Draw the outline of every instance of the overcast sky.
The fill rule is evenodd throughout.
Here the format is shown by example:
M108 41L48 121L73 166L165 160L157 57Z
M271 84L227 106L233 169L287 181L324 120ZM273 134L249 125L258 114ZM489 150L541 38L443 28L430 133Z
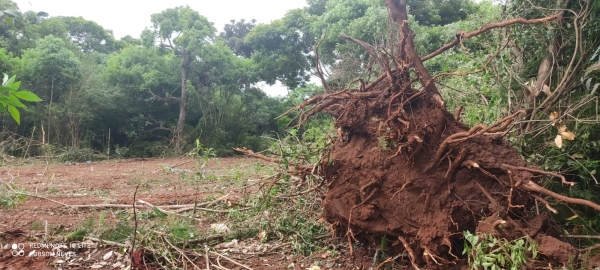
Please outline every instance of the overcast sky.
M138 37L144 28L151 26L150 19L151 14L158 13L168 8L188 5L215 24L216 28L221 31L224 25L233 19L239 20L244 19L248 20L255 19L260 23L267 23L275 19L281 18L289 9L305 7L305 0L180 0L97 0L14 0L23 12L30 10L47 12L52 16L81 16L85 19L95 21L105 28L113 31L117 39L127 35Z
M80 16L88 20L95 21L106 29L111 29L117 39L127 35L139 37L144 28L151 26L150 19L151 14L158 13L168 8L188 5L205 17L214 24L218 31L222 31L224 25L233 19L239 20L244 19L248 20L255 19L260 23L267 23L275 19L281 18L288 10L306 6L305 0L183 0L98 0L12 0L17 3L22 12L30 10L47 12L52 16ZM281 86L264 89L269 95L285 95L285 90Z

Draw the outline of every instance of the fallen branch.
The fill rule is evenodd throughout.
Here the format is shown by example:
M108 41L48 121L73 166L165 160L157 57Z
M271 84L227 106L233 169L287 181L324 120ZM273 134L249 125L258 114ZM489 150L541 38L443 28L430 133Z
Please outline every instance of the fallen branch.
M213 254L214 254L231 262L232 263L245 269L251 270L253 269L249 267L234 260L225 256L222 254L212 251L209 252Z
M600 249L600 244L596 244L596 245L581 249L579 251L583 253L589 251L597 249Z
M99 239L97 238L90 237L86 237L84 238L93 242L96 242L102 245L107 245L119 247L125 248L129 248L130 246L128 245L112 241Z
M281 160L263 155L259 153L255 153L254 151L244 148L233 148L234 150L242 153L246 155L264 160L270 162L280 164L281 162Z
M278 164L280 164L283 162L279 159L278 159L270 157L257 153L256 153L251 150L244 148L232 148L235 150L244 154L270 162ZM313 167L314 166L308 166L296 164L295 165L293 161L289 161L288 164L289 165L293 166L294 168L287 171L287 173L292 174L300 174L304 175L307 174L312 171Z
M526 24L524 25L532 24L543 23L555 20L559 18L559 14L554 14L554 15L542 18L528 20L524 18L518 18L501 22L494 23L486 25L477 30L468 33L461 31L457 32L453 41L444 45L437 50L421 58L423 62L436 56L453 47L462 42L463 39L467 39L481 34L488 31L496 28L500 28L514 24Z
M600 239L600 235L566 235L566 237L570 238L579 239Z
M136 198L140 183L138 183L134 192L132 205L133 209L134 227L132 239L132 245L129 254L130 261L133 262L134 260L134 256L135 244L137 236L137 232L138 224L136 206Z

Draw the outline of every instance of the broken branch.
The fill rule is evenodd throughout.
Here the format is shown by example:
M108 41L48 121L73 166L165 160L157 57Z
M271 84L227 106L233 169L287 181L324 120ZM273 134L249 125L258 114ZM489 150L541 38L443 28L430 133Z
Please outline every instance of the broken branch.
M559 14L554 14L554 15L546 17L535 19L528 20L524 18L517 18L501 22L489 24L484 26L477 30L468 33L461 31L457 32L453 41L441 47L437 50L421 58L423 62L436 56L442 53L460 43L463 39L467 39L476 36L493 29L505 27L514 24L526 24L524 25L532 24L543 23L555 20L559 18Z

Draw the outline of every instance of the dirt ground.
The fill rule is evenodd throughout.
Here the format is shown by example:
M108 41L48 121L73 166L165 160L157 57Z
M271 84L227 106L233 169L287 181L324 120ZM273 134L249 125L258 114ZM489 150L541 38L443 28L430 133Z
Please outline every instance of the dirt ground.
M34 196L28 196L13 209L0 208L0 269L127 269L130 264L124 248L86 240L82 242L57 242L55 235L71 232L87 220L100 218L101 209L95 208L69 207L61 205L132 204L135 190L138 185L137 199L156 205L193 204L196 200L200 202L209 197L219 197L227 193L242 194L241 186L231 182L224 182L220 179L237 179L249 183L264 175L269 173L269 165L257 159L245 158L220 158L209 163L203 170L215 178L210 181L203 181L200 186L186 181L184 175L199 172L199 161L189 158L177 159L141 159L72 164L57 164L41 162L16 166L0 167L0 181L11 184L15 189ZM254 269L305 269L317 264L322 269L357 269L354 265L373 262L368 251L355 247L357 256L350 260L342 243L337 247L339 255L322 252L306 257L295 255L287 248L279 248L269 253L252 253L249 249L268 250L280 243L262 243L256 239L244 239L237 243L229 243L228 256ZM110 209L102 218L108 220L117 220L119 209ZM231 269L242 269L223 258L222 264Z

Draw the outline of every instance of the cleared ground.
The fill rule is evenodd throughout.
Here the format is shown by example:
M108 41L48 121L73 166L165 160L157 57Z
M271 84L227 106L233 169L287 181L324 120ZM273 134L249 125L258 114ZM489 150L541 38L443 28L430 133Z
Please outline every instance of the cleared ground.
M0 167L1 184L0 229L0 269L126 269L131 266L128 253L131 243L134 221L132 205L136 189L138 231L136 249L142 247L153 254L146 257L147 262L159 261L164 265L188 269L201 268L256 269L304 269L317 266L321 269L356 269L355 265L372 263L371 252L354 246L357 256L350 260L345 244L332 240L325 224L305 216L289 213L299 210L312 211L312 217L317 217L321 201L308 202L300 198L276 198L282 186L295 184L293 180L283 183L277 180L277 168L260 160L247 158L222 158L210 160L205 168L201 168L202 160L185 158L181 159L142 159L73 164L48 164L44 162ZM266 199L262 194L273 195ZM224 232L220 226L227 226ZM289 206L291 211L282 209Z

